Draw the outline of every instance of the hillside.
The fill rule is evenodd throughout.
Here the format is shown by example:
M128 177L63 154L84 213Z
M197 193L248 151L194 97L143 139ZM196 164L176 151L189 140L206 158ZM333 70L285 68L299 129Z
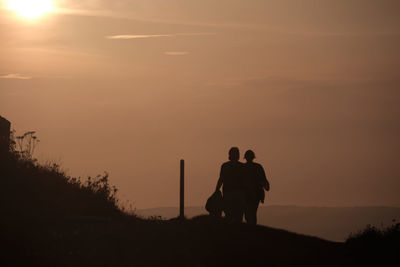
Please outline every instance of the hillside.
M132 214L128 214L119 208L115 188L109 185L107 174L84 180L66 175L58 165L52 164L43 165L31 158L12 150L0 152L0 207L2 211L0 223L0 266L219 266L351 266L368 263L382 264L396 258L400 243L398 226L384 233L371 229L347 242L333 242L270 227L233 224L207 216L198 216L191 219L180 220L176 219L164 220L158 218L144 219Z
M363 229L368 225L373 225L379 228L383 226L389 226L393 223L393 219L400 220L400 208L396 207L310 207L288 206L270 206L264 205L259 207L258 216L258 223L261 225L283 229L302 234L314 236L329 240L342 242L346 240L350 233L354 233ZM157 215L167 219L175 217L178 213L178 207L163 207L159 208L154 208L137 210L137 214L147 217ZM188 207L186 210L187 217L191 217L207 213L203 207Z
M7 264L12 263L46 266L266 266L291 266L295 264L301 266L339 266L346 260L344 244L330 242L315 238L294 234L286 231L264 227L250 227L246 225L230 225L220 222L210 222L208 217L201 217L188 221L144 221L132 218L82 217L42 217L18 218L13 217L2 219L2 251L6 257L1 257Z

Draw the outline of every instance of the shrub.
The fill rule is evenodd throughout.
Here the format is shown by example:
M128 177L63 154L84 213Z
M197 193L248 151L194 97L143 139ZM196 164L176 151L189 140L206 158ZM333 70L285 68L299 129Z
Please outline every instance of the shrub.
M369 225L362 231L350 235L346 242L353 254L354 261L358 263L369 266L385 266L389 264L393 266L397 266L400 264L400 260L398 256L398 251L400 251L400 223L395 224L395 220L393 220L394 224L391 226L384 229L379 229L373 226Z
M0 154L0 203L3 213L10 214L30 215L34 214L39 215L87 215L102 216L119 215L123 212L118 208L117 189L109 184L109 175L106 173L92 177L83 180L79 177L72 177L67 175L61 168L59 164L52 162L41 164L33 157L34 148L37 143L37 139L33 132L29 132L21 136L17 137L17 142L12 134L12 139L10 152ZM24 140L28 137L28 141Z
M349 243L355 243L359 242L364 243L370 243L383 242L387 241L396 240L400 242L400 223L395 224L395 220L393 220L393 225L389 227L382 229L378 229L377 227L369 225L363 230L359 232L354 234L350 234L350 235L346 242Z

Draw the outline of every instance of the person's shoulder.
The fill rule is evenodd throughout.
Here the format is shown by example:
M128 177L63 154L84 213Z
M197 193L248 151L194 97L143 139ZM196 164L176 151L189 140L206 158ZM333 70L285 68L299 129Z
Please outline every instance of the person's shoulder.
M255 163L253 163L254 165L255 166L259 169L264 169L262 165L258 163L253 162Z
M221 167L223 168L229 166L231 163L231 161L227 161L227 162L222 163Z

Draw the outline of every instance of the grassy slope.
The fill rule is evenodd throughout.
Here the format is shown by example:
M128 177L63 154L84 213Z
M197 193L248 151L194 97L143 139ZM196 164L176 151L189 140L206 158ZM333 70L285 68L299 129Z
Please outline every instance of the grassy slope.
M38 164L32 159L22 159L15 153L3 153L0 153L0 209L5 216L26 214L35 215L58 215L62 216L69 215L117 216L123 213L118 209L113 188L108 185L108 175L92 178L89 182L83 182L78 178L69 177L55 164L42 165Z

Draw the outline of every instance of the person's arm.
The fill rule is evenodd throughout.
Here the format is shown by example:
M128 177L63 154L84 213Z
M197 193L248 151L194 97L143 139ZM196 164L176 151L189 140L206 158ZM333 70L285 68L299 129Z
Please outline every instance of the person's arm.
M266 191L270 191L270 185L268 180L266 178L265 183L266 181L264 188Z
M223 183L223 166L221 166L220 176L217 183L216 187L216 191L219 191Z
M265 190L268 191L270 190L270 186L269 181L268 181L263 167L260 164L260 169L261 179L262 185Z

